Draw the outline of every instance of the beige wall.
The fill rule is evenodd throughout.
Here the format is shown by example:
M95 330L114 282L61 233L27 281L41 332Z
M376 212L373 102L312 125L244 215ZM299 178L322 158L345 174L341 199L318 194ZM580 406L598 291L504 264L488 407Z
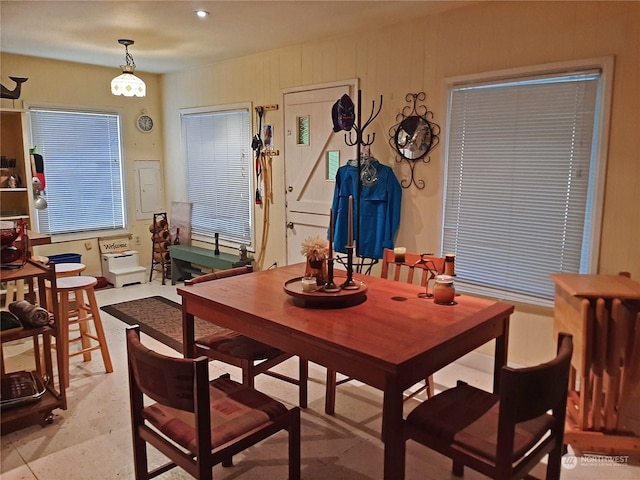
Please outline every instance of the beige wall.
M615 55L613 100L599 272L631 271L633 278L640 279L640 136L637 131L640 124L640 2L485 2L383 29L371 25L367 31L250 56L163 77L140 74L147 83L149 96L143 99L112 98L107 87L115 73L113 69L2 55L2 73L32 77L25 86L24 100L94 105L117 105L125 109L125 150L129 182L127 193L132 203L131 161L135 159L164 158L166 203L186 200L185 174L180 141L179 109L251 101L255 105L280 104L280 111L267 113L275 131L274 146L282 150L282 89L359 78L365 112L369 112L370 102L384 96L382 112L369 130L377 132L373 153L382 162L392 166L400 179L409 175L406 165L396 165L387 134L405 103L406 93L424 91L427 95L426 105L434 112L435 123L445 127L445 79L449 77L537 64ZM414 250L439 250L444 144L435 148L430 165L416 166L416 175L428 182L424 191L412 187L403 191L402 221L396 242ZM518 306L511 327L510 361L529 364L551 357L553 348L551 311ZM285 261L284 171L282 157L275 157L274 162L274 204L271 210L269 242L265 256L265 265ZM133 122L143 107L158 119L158 128L148 136L138 133ZM256 206L256 240L261 236L262 210ZM133 225L134 234L146 238L146 221ZM147 245L143 243L141 254L147 255Z
M167 177L184 178L181 149L179 136L171 133L179 130L178 110L182 108L250 101L257 105L282 103L282 89L359 77L365 113L373 101L384 95L383 110L370 129L378 135L373 148L374 156L394 167L398 178L408 175L407 167L395 165L393 153L388 143L388 132L401 108L405 105L405 93L426 91L428 108L434 111L436 124L445 125L445 78L515 67L615 55L614 87L600 263L599 270L605 274L631 270L633 277L640 277L640 218L636 206L640 204L640 136L636 134L640 119L640 67L638 56L640 49L640 4L636 2L498 2L482 3L384 29L370 28L367 32L268 52L186 72L167 75L164 80L164 99L167 163ZM412 188L403 191L402 220L397 241L411 249L431 249L438 251L439 246L444 148L442 143L433 153L430 166L416 166L416 175L426 180L428 186L422 191ZM285 260L283 161L274 163L274 207L265 264ZM275 148L283 146L282 109L267 114L275 129ZM168 198L185 199L185 183L176 181L167 186ZM257 208L257 239L260 233L261 210Z
M393 153L388 143L388 133L409 92L427 92L426 102L439 126L445 126L445 78L516 67L615 55L614 88L599 271L603 273L630 271L635 278L640 278L640 142L637 130L640 123L640 2L499 2L478 4L384 29L371 26L368 31L263 53L164 77L164 99L167 162L166 167L167 178L183 178L179 137L169 133L179 130L178 110L182 108L250 101L255 105L282 104L282 89L359 77L363 101L363 112L368 112L371 101L384 97L382 112L370 129L377 133L373 153L382 162L392 166L400 179L407 176L408 168L395 164ZM439 250L444 147L442 143L433 153L430 165L417 165L415 174L427 182L425 190L410 188L403 191L402 219L396 242L413 250ZM510 360L528 365L553 355L551 311L520 306L512 322ZM274 202L270 217L270 239L263 265L285 261L284 163L278 158L274 162ZM282 107L276 112L267 112L268 120L275 126L274 146L281 149L284 143ZM176 181L166 187L170 199L185 199L185 182ZM258 207L256 211L256 238L260 238L263 211Z
M118 66L111 68L12 55L3 53L1 57L2 83L6 82L8 75L26 77L30 79L23 85L20 99L16 103L16 108L22 108L21 102L33 104L42 103L78 106L117 108L122 112L124 157L126 177L127 213L130 224L131 244L132 248L139 251L142 265L149 265L151 261L151 239L148 226L153 220L135 221L134 160L164 160L162 129L155 129L149 134L140 133L134 125L143 108L156 119L161 120L163 114L161 101L162 89L161 76L136 72L147 84L147 96L143 98L114 96L110 93L110 80L120 72ZM59 243L36 248L35 253L41 255L64 253L80 253L89 273L95 275L102 275L98 243L96 239ZM11 100L2 99L1 107L12 108ZM164 211L165 205L158 205L158 212ZM136 237L140 237L140 245L135 244ZM69 215L75 214L70 210Z

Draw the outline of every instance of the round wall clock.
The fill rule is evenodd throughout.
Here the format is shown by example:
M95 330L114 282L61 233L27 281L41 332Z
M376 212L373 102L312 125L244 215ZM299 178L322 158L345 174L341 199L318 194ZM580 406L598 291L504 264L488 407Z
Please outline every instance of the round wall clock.
M148 133L152 131L154 127L154 121L148 114L144 113L137 118L136 125L139 130L144 133Z

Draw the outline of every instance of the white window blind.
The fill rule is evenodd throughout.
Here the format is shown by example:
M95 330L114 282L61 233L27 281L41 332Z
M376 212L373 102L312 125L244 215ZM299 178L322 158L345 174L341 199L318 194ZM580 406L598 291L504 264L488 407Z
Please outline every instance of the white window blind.
M253 246L252 204L252 167L251 132L249 107L229 110L189 111L182 111L183 140L187 166L187 186L189 201L193 203L192 218L192 235L199 236L204 240L211 239L218 233L221 242L233 246L242 245Z
M503 299L523 298L549 300L553 298L554 286L548 275L557 272L584 272L591 242L590 235L596 155L594 128L598 115L599 72L586 72L576 74L451 88L443 237L443 251L456 253L456 280L470 291L490 292Z
M31 139L39 154L43 156L45 177L45 196L49 206L45 210L37 210L37 223L39 232L54 235L88 232L108 231L125 228L125 206L123 188L121 143L119 114L110 112L61 111L32 107L30 111L31 129Z

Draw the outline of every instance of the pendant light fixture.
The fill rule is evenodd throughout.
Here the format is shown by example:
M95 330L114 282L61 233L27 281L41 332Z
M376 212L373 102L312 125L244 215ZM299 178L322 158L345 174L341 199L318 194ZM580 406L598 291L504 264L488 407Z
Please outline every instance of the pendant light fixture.
M122 73L111 81L111 91L113 95L123 95L129 97L133 96L144 97L146 94L146 85L142 80L134 75L135 65L133 58L128 51L128 46L133 45L135 41L126 39L119 39L118 42L125 47L125 55L126 63L125 65L121 65Z

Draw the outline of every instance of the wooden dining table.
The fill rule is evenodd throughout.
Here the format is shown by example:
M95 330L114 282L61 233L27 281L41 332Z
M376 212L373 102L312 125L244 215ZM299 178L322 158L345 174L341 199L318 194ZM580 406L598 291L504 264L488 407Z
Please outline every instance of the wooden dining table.
M299 298L286 291L284 286L304 274L304 264L296 264L177 288L178 294L182 297L183 337L186 352L193 352L195 316L214 323L342 373L383 391L384 480L404 479L405 461L405 444L403 434L403 392L426 377L495 338L494 374L507 362L509 319L514 309L513 305L465 295L456 296L453 305L437 305L432 300L418 297L425 287L374 277L353 274L354 280L366 294L352 293L356 301L345 305L329 303L301 305ZM494 375L493 390L499 390L499 375ZM339 285L345 272L337 271L335 281Z

